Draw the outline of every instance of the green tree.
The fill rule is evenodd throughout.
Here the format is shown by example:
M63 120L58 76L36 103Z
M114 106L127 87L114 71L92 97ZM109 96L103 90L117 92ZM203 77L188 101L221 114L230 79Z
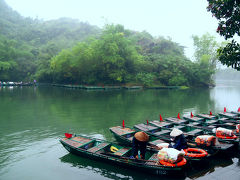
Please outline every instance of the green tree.
M226 39L233 38L235 34L236 35L240 36L240 1L238 0L208 0L209 6L208 4L207 10L211 12L215 18L219 21L217 29L217 32ZM218 50L219 59L221 63L228 66L232 66L234 68L238 70L240 70L240 46L238 42L234 40L230 41L225 47L220 47Z
M114 84L119 83L124 83L129 80L133 79L137 71L137 64L140 64L142 60L141 55L139 55L136 49L134 44L126 37L124 37L128 35L128 31L125 31L123 26L119 25L107 25L98 39L90 39L89 41L80 43L70 50L68 51L64 50L55 57L51 58L51 67L54 77L57 82L74 82L91 84L102 83Z
M210 35L208 32L200 37L196 35L194 35L192 36L193 40L193 44L194 44L195 51L194 55L196 60L199 62L200 62L203 56L208 55L209 57L209 62L213 69L214 68L216 67L216 62L218 58L217 57L217 52L216 52L219 47L219 45L217 42L215 37Z
M196 65L194 75L195 76L195 80L193 81L198 82L199 85L205 86L212 85L213 83L212 77L215 72L216 69L217 55L216 51L219 46L219 45L216 41L215 37L210 35L208 32L200 37L196 35L192 36L195 49L195 53L194 53L196 61ZM198 80L196 81L196 77Z

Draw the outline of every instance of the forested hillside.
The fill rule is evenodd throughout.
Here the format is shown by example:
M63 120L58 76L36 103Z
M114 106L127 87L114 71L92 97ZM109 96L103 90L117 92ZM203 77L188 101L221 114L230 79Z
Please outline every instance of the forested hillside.
M128 83L146 85L144 86L166 85L205 86L212 84L211 78L216 68L210 62L209 57L205 56L193 62L186 58L184 54L184 47L163 37L153 37L147 32L137 32L125 29L123 25L106 25L103 29L73 19L63 18L57 20L43 21L37 19L25 18L13 10L6 4L4 0L0 0L0 81L27 81L36 79L40 82L59 83L100 84L124 84Z
M50 63L49 60L63 49L69 48L77 44L77 42L82 41L91 36L97 36L101 30L98 27L89 25L88 23L83 23L76 20L64 18L52 21L41 21L37 19L24 18L18 13L14 11L6 4L4 0L0 0L0 71L0 81L26 81L34 78L35 74L38 68Z

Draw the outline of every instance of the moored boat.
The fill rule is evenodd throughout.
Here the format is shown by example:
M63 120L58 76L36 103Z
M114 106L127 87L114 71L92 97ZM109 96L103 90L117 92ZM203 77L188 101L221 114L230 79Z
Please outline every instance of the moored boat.
M217 116L211 114L211 113L209 114L199 114L195 115L201 118L205 118L203 119L210 120L217 119Z
M186 133L186 131L184 134L187 140L189 147L198 148L200 148L206 150L211 155L217 154L219 150L220 151L225 152L233 147L238 141L236 140L224 139L220 139L220 141L215 144L211 146L208 146L201 144L200 145L195 142L195 138L199 135L203 135L206 131L210 133L207 134L215 135L212 132L212 128L210 127L205 127L197 125L189 124L182 124L180 123L173 126L183 131L187 128L191 128L192 130ZM150 120L148 125L143 123L135 125L134 128L139 131L144 131L150 135L170 143L171 141L170 133L172 129L172 127L166 128L166 126L162 129L158 127L153 132L154 127L149 127L151 126L151 122ZM195 130L192 129L196 128L195 129Z
M180 118L172 117L168 117L170 118L165 118L165 120L174 124L187 124L190 123L186 120Z
M183 116L183 119L187 120L191 122L195 122L200 123L204 122L204 118L199 117L195 116L190 117L192 116Z
M231 113L236 114L239 116L240 116L240 109L237 111L231 111Z
M134 135L137 131L134 130L134 129L122 127L120 126L116 126L110 128L111 133L113 134L117 141L118 141L122 144L124 144L128 146L131 146ZM204 160L208 157L210 156L206 151L198 148L187 148L186 151L185 158L189 161L197 161ZM158 152L159 150L158 146L157 145L162 143L166 143L167 141L164 140L150 134L149 135L149 140L147 148L150 150ZM191 153L187 153L188 151L190 152L191 150ZM122 133L122 132L126 132L127 133ZM193 152L194 150L195 152L195 153ZM124 130L127 129L126 131Z
M227 112L220 112L218 113L220 117L223 117L236 120L239 120L240 118L238 115L239 114Z
M184 171L186 164L186 159L183 159L184 163L180 166L172 165L174 166L169 166L160 164L157 157L157 153L149 150L147 150L146 155L146 160L136 159L131 159L130 157L132 153L132 148L118 145L111 142L106 141L80 135L69 136L67 133L67 137L60 140L63 146L70 152L77 155L87 157L96 160L102 161L119 165L127 168L131 168L137 170L157 175L184 175Z
M227 145L226 143L235 145L239 144L239 141L238 134L235 133L236 136L230 137L221 136L217 136L216 135L213 131L214 128L218 128L220 127L228 129L235 131L237 123L232 123L232 121L224 119L220 118L222 119L213 120L215 119L209 120L208 120L205 122L194 124L196 123L191 123L183 125L181 124L177 124L176 122L174 123L178 125L175 127L185 132L186 133L184 133L187 139L193 139L198 135L204 134L213 135L217 137L220 142L220 144L218 144L222 147L223 146L223 149L226 149ZM224 144L226 145L222 145L222 144ZM185 131L187 130L188 132ZM195 127L195 131L194 129ZM189 130L190 128L190 132Z

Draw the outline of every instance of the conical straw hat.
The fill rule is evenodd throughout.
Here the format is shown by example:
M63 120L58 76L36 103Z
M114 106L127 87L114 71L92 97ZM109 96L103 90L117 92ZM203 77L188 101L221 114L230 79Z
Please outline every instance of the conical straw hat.
M149 136L144 132L140 131L142 132L139 132L135 133L134 137L139 141L143 142L147 142L149 140Z
M176 128L173 128L173 129L170 134L170 136L175 137L180 135L184 133L180 130Z

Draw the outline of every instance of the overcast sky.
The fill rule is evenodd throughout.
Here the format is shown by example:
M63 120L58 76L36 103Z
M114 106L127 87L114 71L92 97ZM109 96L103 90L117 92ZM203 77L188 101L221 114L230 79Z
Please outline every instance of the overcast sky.
M193 54L193 42L191 36L196 35L200 36L207 32L216 37L220 41L225 40L216 33L217 25L217 21L210 12L207 12L206 8L208 4L206 0L5 0L11 7L25 17L31 17L45 20L56 19L62 17L69 17L101 27L107 23L122 24L125 28L138 31L142 31L145 30L154 36L159 36L170 37L173 41L178 43L183 46L186 46L185 52L190 59Z

